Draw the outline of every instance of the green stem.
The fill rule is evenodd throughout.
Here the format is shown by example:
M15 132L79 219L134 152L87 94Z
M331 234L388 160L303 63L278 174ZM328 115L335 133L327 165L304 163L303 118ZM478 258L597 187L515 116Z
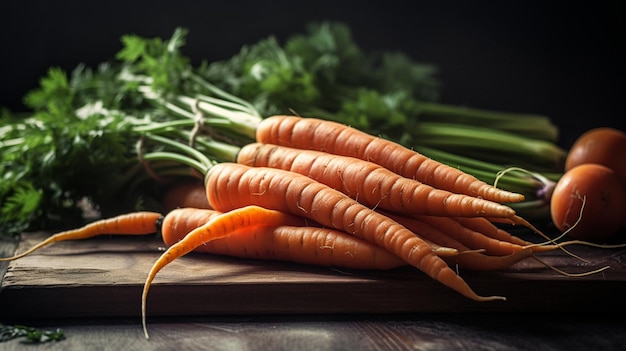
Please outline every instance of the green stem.
M133 128L133 131L140 133L161 133L170 131L174 130L178 130L182 127L193 127L195 123L194 121L189 119L183 120L173 120L159 123L155 123L148 125L136 127Z
M191 74L190 78L201 86L208 90L209 92L214 94L223 99L219 102L225 106L226 106L228 102L231 108L240 110L249 114L257 116L258 118L262 118L261 117L252 104L247 101L229 93L210 83L201 77L195 74ZM213 99L214 101L219 99Z
M498 186L504 189L524 194L527 198L532 199L543 196L542 193L547 182L539 179L535 174L518 170L507 170L508 167L466 157L432 148L421 146L413 148L418 152L428 157L452 167L457 168L489 184L495 184L497 178ZM557 181L560 177L562 173L542 173L543 179L551 181ZM506 171L501 175L502 171Z
M181 95L176 97L176 100L186 105L192 111L197 110L204 115L224 119L223 125L228 129L253 139L256 137L256 130L262 119L256 115L239 110L233 110L221 107L214 103L208 102L205 100ZM197 115L192 112L193 116Z
M483 170L495 174L504 170L509 167L504 165L488 162L440 150L424 146L417 146L413 149L423 154L434 159L442 161L442 162L455 167L463 167L465 166ZM552 181L557 181L562 176L562 172L542 172L541 174L546 178ZM515 174L519 178L529 179L535 177L531 177L525 172L516 171L511 173Z
M5 140L0 140L0 149L9 148L21 145L24 143L25 139L20 137L11 139Z
M495 160L528 160L543 168L560 169L566 154L564 150L552 143L540 140L526 138L514 134L492 130L492 129L440 123L426 122L419 122L411 132L417 144L445 150L454 150L461 153L479 154L483 151L483 156Z
M208 167L205 163L196 160L190 157L185 156L174 152L158 151L155 151L144 154L141 158L145 161L172 161L184 164L195 169L204 174L210 169L210 164Z
M168 99L155 92L150 86L141 86L138 89L144 96L174 115L194 121L205 126L218 128L227 134L233 136L234 140L241 141L242 137L245 138L245 143L255 139L256 135L256 130L262 119L258 112L251 107L233 97L236 102L218 99L208 96L200 95L193 97L182 95L175 96L174 98Z
M241 148L240 147L225 143L214 140L209 140L201 137L196 139L196 144L206 150L207 154L211 155L214 160L220 162L235 162L238 153Z
M162 151L157 151L149 153L143 155L143 159L148 161L160 159L184 163L200 172L201 174L205 174L216 162L208 157L203 153L192 147L171 139L152 134L144 134L146 139L168 146L183 152L186 156L177 153Z
M518 113L502 112L429 102L420 102L418 107L419 121L432 121L459 124L471 126L483 126L516 134L525 136L530 138L556 142L558 137L558 129L547 117L539 115Z

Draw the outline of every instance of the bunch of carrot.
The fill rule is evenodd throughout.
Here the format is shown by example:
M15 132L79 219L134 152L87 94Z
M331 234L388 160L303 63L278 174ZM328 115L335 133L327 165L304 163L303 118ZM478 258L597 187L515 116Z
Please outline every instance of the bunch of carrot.
M542 235L532 224L517 215L508 204L524 201L524 195L497 188L459 170L436 161L392 141L377 137L339 123L320 119L283 115L261 118L250 105L233 98L213 87L214 98L178 96L169 100L146 86L143 90L146 97L173 113L193 119L197 122L186 143L150 133L144 135L143 145L159 145L158 150L141 153L142 160L151 171L158 172L161 166L170 167L173 161L194 169L203 181L197 186L207 195L200 205L221 214L184 228L185 236L168 234L170 226L161 228L169 248L154 265L145 283L143 299L144 331L147 292L157 272L173 260L194 250L256 258L292 260L316 264L385 269L402 265L413 266L444 285L475 301L505 300L503 296L482 296L473 291L452 267L480 270L504 269L539 252L563 248L564 244L549 240L538 245L512 235L497 224L522 225ZM233 248L227 244L242 236L247 241ZM252 237L268 240L261 246L254 246ZM344 258L340 261L335 258L335 251ZM338 243L349 244L349 249L342 248ZM208 128L203 121L209 121L213 124ZM320 232L325 241L320 242Z
M83 228L57 234L28 251L3 260L16 259L52 242L89 237L102 234L147 234L160 231L168 248L155 263L146 280L142 297L143 326L147 337L145 320L147 292L156 274L171 261L194 250L261 259L291 260L304 263L370 269L387 269L409 264L466 297L478 301L505 300L500 296L482 296L473 291L451 266L477 270L503 269L538 252L560 248L563 244L534 244L513 236L494 223L520 224L535 229L504 203L522 201L523 196L496 188L460 171L437 162L398 144L334 122L294 116L274 116L262 120L256 127L256 142L239 147L214 140L203 140L203 145L225 158L218 162L189 144L149 133L145 134L139 150L150 143L156 144L153 151L140 154L147 168L162 162L191 166L204 179L199 185L206 195L206 201L197 206L207 209L182 208L173 210L164 216L153 212L139 212L94 222Z
M180 74L203 89L193 96L158 88L152 76L127 68L122 76L155 110L172 117L159 122L146 119L129 127L129 134L141 136L136 148L140 163L154 178L171 177L178 179L180 174L196 176L198 182L183 184L185 191L201 191L193 203L168 197L168 212L134 212L93 222L84 227L55 234L29 250L0 261L18 259L53 242L87 238L102 234L145 235L159 232L168 248L157 260L148 274L142 296L142 320L146 338L146 302L149 289L158 272L174 260L192 251L259 259L286 260L309 264L367 269L387 269L409 265L464 296L477 301L505 300L503 296L484 296L476 293L454 269L489 270L503 269L541 252L563 248L568 243L546 238L545 242L533 243L510 234L503 225L521 225L543 236L530 222L518 215L512 206L526 200L521 193L504 190L393 141L330 120L286 115L264 118L251 104L218 88L191 71Z

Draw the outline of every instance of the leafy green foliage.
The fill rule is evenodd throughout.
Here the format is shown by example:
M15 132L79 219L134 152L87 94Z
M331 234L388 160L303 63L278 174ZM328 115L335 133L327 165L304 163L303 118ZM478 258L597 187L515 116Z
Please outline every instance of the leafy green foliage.
M20 325L10 325L0 324L0 342L4 342L18 338L25 338L26 342L31 343L41 343L61 341L66 338L63 329L47 330L42 330L32 327Z
M48 75L40 79L40 89L34 90L30 92L25 96L24 101L27 106L37 110L45 109L56 115L62 115L71 111L73 93L69 86L67 75L59 68L53 67L48 70Z
M36 213L39 205L42 199L42 191L34 188L33 184L25 182L15 184L12 190L4 186L0 190L3 194L11 194L8 196L3 196L6 197L4 205L0 211L0 215L9 220L14 220L22 217L26 217Z
M199 69L199 74L234 94L254 103L263 115L286 113L288 108L302 115L317 116L340 121L365 130L380 133L389 131L416 115L416 101L421 100L433 101L439 97L439 84L434 66L415 62L402 53L384 53L377 55L364 52L353 39L350 30L345 24L333 22L310 23L305 34L292 35L282 47L273 36L251 46L246 46L236 55L227 60L210 63ZM399 105L403 105L403 109L391 111ZM384 115L383 109L393 115Z
M411 116L416 107L415 101L402 91L396 93L382 94L375 90L363 88L357 91L356 99L346 100L335 114L330 115L339 121L366 130L377 130L379 134L383 134L391 138L398 140L402 138L411 121L407 116Z
M136 164L134 149L135 138L131 137L130 124L126 122L126 115L105 109L102 102L105 97L114 102L117 98L101 96L107 91L102 89L108 71L103 67L97 80L91 71L82 69L74 71L71 79L58 68L51 68L46 76L41 79L40 87L26 94L25 101L33 110L33 114L22 118L5 113L2 119L3 136L0 142L1 180L0 190L1 208L0 230L5 234L16 234L23 230L49 226L72 225L80 221L81 212L76 204L85 196L100 204L113 202L113 197L125 181L125 170ZM88 98L87 91L98 92ZM95 82L100 82L100 88L91 86Z
M441 83L434 77L437 72L436 66L426 64L417 64L403 53L394 52L392 53L383 53L380 60L380 68L372 73L381 91L388 91L401 92L422 101L434 101L439 100L440 96L439 88Z
M204 78L219 85L231 93L251 102L264 114L284 113L288 107L298 111L300 107L319 104L321 94L316 84L314 75L305 68L300 57L288 56L273 36L259 42L252 47L244 46L239 53L228 60L215 62L200 67L198 71Z
M436 90L431 68L392 56L403 65L400 69L418 73L404 75L385 58L381 65L361 51L352 38L349 29L343 23L310 24L307 35L294 35L283 47L273 36L243 48L229 60L192 66L189 59L181 53L188 31L179 27L168 40L125 35L121 39L123 47L116 55L116 60L102 63L93 69L80 64L69 74L53 66L41 80L39 86L26 94L23 101L33 111L27 116L15 116L5 110L0 121L1 180L0 191L0 230L5 234L15 234L24 230L59 225L70 226L80 221L83 212L79 204L87 198L99 211L108 207L133 208L149 201L138 193L145 190L147 175L143 170L135 148L143 132L158 130L169 138L187 140L183 130L157 126L179 119L198 116L192 101L201 96L215 96L211 83L252 104L263 115L286 113L291 110L301 114L316 114L351 124L356 127L385 133L407 122L413 91L405 93L407 86L420 86L421 91ZM389 84L390 76L406 76L403 86ZM236 137L230 126L222 131L227 138Z
M0 234L15 234L25 230L55 226L75 226L83 220L84 211L81 205L86 201L104 214L114 207L118 212L151 206L155 183L182 174L188 175L188 169L168 162L146 162L143 156L151 152L170 151L171 144L155 143L145 133L155 134L178 143L193 142L198 151L210 153L222 147L210 143L216 139L236 147L249 142L262 116L289 113L335 120L376 135L392 138L410 147L419 146L415 127L425 119L447 122L518 128L517 116L447 106L434 102L440 97L440 86L434 65L419 63L400 52L367 53L357 46L347 25L334 22L311 23L304 34L293 35L282 44L271 36L253 45L245 46L228 60L203 62L195 68L182 52L188 30L179 27L168 40L128 35L121 37L123 47L111 62L104 62L94 68L79 65L69 74L52 66L36 88L24 96L24 103L33 110L25 116L1 110L0 124ZM479 141L482 154L499 156L507 161L512 157L498 146ZM531 134L551 126L541 117L533 116ZM544 156L532 154L526 159L535 160ZM434 136L439 144L446 139Z
M145 132L159 133L172 139L189 140L182 127L169 127L167 122L177 122L180 117L146 97L146 88L158 96L194 95L203 88L189 78L193 70L188 58L181 53L187 31L178 28L169 40L128 35L122 37L123 48L117 55L117 60L103 63L94 68L79 65L69 74L58 68L52 66L36 88L26 94L23 101L32 110L26 115L15 115L3 109L0 123L0 233L12 235L23 231L44 228L71 227L84 223L85 203L106 215L153 206L155 202L151 200L156 188L149 172L145 171L137 148ZM164 172L175 174L179 172L176 167L163 167Z
M188 31L182 28L177 28L170 39L166 42L159 38L144 38L134 35L126 35L122 37L123 49L117 53L116 57L122 61L132 65L131 70L144 73L148 76L152 85L156 89L160 89L171 92L180 91L180 87L184 86L184 80L188 71L192 69L188 58L181 55L180 49L185 43L185 38Z

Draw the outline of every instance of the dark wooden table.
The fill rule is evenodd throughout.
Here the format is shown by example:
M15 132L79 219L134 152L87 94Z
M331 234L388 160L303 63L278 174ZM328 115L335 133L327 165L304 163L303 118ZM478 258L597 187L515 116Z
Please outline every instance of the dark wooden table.
M26 321L47 329L63 328L67 339L55 343L35 346L27 345L15 340L0 344L2 350L250 350L294 351L299 350L483 350L531 350L535 351L550 350L621 350L626 344L626 325L623 320L611 320L621 315L605 316L597 314L574 313L562 314L540 313L524 314L514 313L482 314L465 314L347 315L239 316L203 317L176 317L152 319L149 324L150 340L144 339L139 318L94 319L90 318L65 320Z
M43 329L62 328L68 338L58 343L27 345L18 339L0 344L0 350L195 350L200 349L223 350L562 350L617 350L626 345L626 321L620 317L625 306L624 250L596 251L585 252L594 264L577 264L583 271L607 263L614 268L599 275L579 278L564 277L530 263L506 272L479 274L464 272L468 281L477 289L507 295L509 305L477 305L447 290L410 268L386 272L358 272L271 262L261 262L191 255L164 269L155 281L148 304L148 327L151 338L144 340L139 313L139 296L146 269L158 255L158 242L149 238L136 239L103 237L80 242L60 243L20 260L1 264L0 323L19 323ZM27 234L20 242L1 240L0 255L11 255L18 244L28 247L44 234Z

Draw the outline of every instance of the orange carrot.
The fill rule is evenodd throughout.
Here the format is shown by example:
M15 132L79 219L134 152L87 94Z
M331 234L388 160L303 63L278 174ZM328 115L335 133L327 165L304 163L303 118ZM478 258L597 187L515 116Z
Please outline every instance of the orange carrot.
M10 257L0 258L0 261L7 261L17 259L25 256L43 247L55 242L80 239L84 239L106 234L117 235L143 235L157 233L157 222L162 215L155 212L132 212L134 213L125 214L115 217L95 221L80 228L66 231L52 235L28 250L20 254Z
M179 240L193 230L205 224L210 220L224 213L211 209L186 207L184 208L176 208L166 214L158 224L158 229L163 241L167 246L171 246L175 242Z
M538 244L527 241L517 236L513 235L507 231L500 228L486 218L476 217L456 217L455 220L465 227L496 240L507 242L522 246L526 248L531 248L534 253L556 250L558 244L562 249L565 245L552 242L552 246L545 243ZM526 223L522 222L517 224L527 226ZM534 230L537 228L530 226L530 229Z
M377 164L352 157L342 156L311 150L304 150L270 144L253 143L242 147L237 156L237 162L254 167L269 167L287 170L305 175L342 192L370 207L382 208L390 211L409 214L423 214L439 216L455 216L472 217L476 216L511 217L515 215L515 211L507 206L479 198L438 189L415 180L403 177Z
M495 255L508 255L523 250L524 246L519 245L506 241L494 239L464 226L452 218L446 217L424 216L413 216L414 219L424 222L457 240L471 249L483 249L486 254Z
M146 309L147 295L152 282L159 271L174 260L188 253L207 242L228 236L244 228L250 228L258 226L276 226L284 223L290 220L291 216L282 212L269 210L258 206L242 206L227 213L221 214L211 219L203 225L194 229L181 240L175 243L166 250L157 260L152 267L145 282L142 295L142 322L145 336L148 338L146 322Z
M499 189L457 169L437 162L423 155L391 141L379 138L342 124L320 119L291 116L273 116L265 119L261 122L256 131L256 142L275 144L302 149L318 150L334 154L358 158L379 164L384 167L408 178L413 178L419 181L437 188L457 193L461 193L497 202L514 202L523 201L524 196Z
M507 241L521 246L525 246L531 244L531 243L516 236L512 235L508 232L498 227L488 220L488 219L480 217L467 218L465 217L459 217L454 219L462 225L475 231L479 232L492 238L498 240Z
M275 227L255 227L242 229L224 238L210 241L196 248L193 252L199 252L244 258L281 260L299 263L359 269L388 269L407 264L397 257L379 247L339 231L328 228L320 228L318 223L303 218L285 216L285 223ZM530 256L532 252L552 250L556 247L535 246L518 250L513 253L496 256L490 256L475 252L447 234L423 222L383 212L429 242L434 251L447 262L466 269L477 270L491 270L504 269ZM180 208L172 211L165 216L160 224L163 242L170 247L196 228L201 226L222 213L215 210L191 208ZM487 221L488 226L482 225L481 229L488 229L493 225ZM453 254L449 248L457 249L461 254ZM307 253L309 249L316 252L313 256ZM493 226L500 232L510 235L505 231ZM533 245L528 242L520 241L525 245ZM312 243L320 244L311 247ZM290 250L282 249L288 246Z
M192 179L190 180L184 180L178 181L167 188L161 200L165 211L168 212L174 209L179 208L195 207L196 208L208 208L208 202L206 198L206 193L204 189L204 185L202 181L197 179Z
M439 257L435 254L429 244L398 223L350 198L343 193L320 183L306 176L283 170L261 167L253 167L232 163L220 163L210 168L206 174L207 197L212 208L224 212L250 205L255 205L308 218L328 227L341 230L383 247L436 280L469 298L479 301L500 300L505 298L498 296L480 296Z
M523 247L509 254L501 255L488 255L482 252L476 252L458 240L425 222L416 219L387 214L391 218L396 220L410 230L426 239L431 240L436 244L457 249L460 254L443 258L448 264L471 270L499 270L507 268L516 263L532 256L534 250Z
M299 263L324 266L334 266L343 268L384 270L406 265L400 258L377 246L358 238L337 230L315 226L310 226L311 221L293 216L285 216L286 222L277 226L263 226L247 227L234 232L226 237L206 242L196 248L193 252L198 252L252 259L288 261ZM163 242L170 247L184 238L187 234L221 214L221 212L206 209L180 208L169 213L165 216L161 229Z

